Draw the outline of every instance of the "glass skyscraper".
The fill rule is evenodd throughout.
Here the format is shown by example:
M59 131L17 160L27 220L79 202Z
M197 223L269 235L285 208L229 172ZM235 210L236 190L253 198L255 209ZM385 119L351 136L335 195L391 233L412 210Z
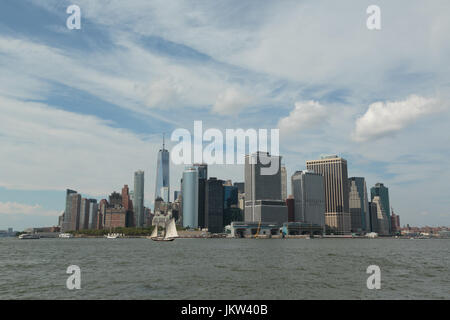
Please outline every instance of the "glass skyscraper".
M170 202L169 171L169 153L167 149L165 149L165 144L163 139L163 147L159 150L157 158L156 184L155 189L155 195L154 199L161 198L166 202Z
M135 218L135 227L143 227L144 221L144 171L138 170L140 171L135 172L134 177L134 183L133 202Z
M349 180L349 208L351 215L351 222L352 232L370 231L369 210L369 205L368 200L367 189L366 185L365 178L361 177L350 177Z
M198 226L198 171L196 167L192 166L193 167L187 167L183 173L182 186L182 211L183 227L197 228Z
M383 183L376 183L374 187L371 188L371 200L373 201L376 196L379 196L379 201L385 214L386 214L389 226L389 232L391 231L390 214L390 212L389 191L387 187L385 187Z

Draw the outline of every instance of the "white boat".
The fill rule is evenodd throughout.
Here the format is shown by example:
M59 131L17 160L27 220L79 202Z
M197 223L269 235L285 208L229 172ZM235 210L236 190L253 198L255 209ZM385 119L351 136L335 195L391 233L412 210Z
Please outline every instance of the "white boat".
M72 238L74 237L73 234L69 233L60 233L59 236L59 238Z
M40 235L36 234L24 233L26 234L22 234L17 238L22 239L40 239Z
M105 237L108 239L115 239L120 237L122 235L118 233L108 233Z
M369 233L368 234L367 232L366 237L371 238L376 238L378 237L378 233L372 232Z
M154 241L172 241L179 236L176 229L175 220L172 218L165 224L164 233L163 235L158 235L158 224L156 224L154 229L153 230L151 235L149 238Z

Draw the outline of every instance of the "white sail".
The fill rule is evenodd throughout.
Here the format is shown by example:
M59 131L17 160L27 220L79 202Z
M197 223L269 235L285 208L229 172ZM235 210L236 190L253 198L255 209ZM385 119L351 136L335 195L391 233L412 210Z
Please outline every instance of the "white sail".
M178 237L178 234L176 229L175 220L173 219L172 218L166 226L165 240L166 239L170 238L174 238Z
M157 237L158 233L158 225L156 224L154 228L150 237L153 238Z

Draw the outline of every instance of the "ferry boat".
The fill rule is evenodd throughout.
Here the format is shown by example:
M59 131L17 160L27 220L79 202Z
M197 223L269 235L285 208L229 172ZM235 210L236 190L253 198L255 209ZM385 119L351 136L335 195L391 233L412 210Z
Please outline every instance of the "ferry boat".
M74 236L73 234L69 233L60 233L59 236L59 238L73 238Z
M25 233L26 234L22 234L17 238L22 239L40 239L40 235L39 234L35 234Z
M156 224L150 237L147 237L154 241L172 241L179 236L178 235L176 228L175 221L172 217L167 223L166 221L165 226L163 234L161 235L158 234L158 224Z

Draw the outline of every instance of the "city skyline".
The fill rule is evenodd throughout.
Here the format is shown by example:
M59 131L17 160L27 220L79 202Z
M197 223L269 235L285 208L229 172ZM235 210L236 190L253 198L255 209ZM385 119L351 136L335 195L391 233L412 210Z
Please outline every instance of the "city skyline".
M133 173L139 169L145 171L144 191L145 207L152 207L156 189L157 154L161 146L161 132L169 133L178 128L191 129L195 120L202 120L205 128L230 129L280 129L280 151L289 179L295 171L305 170L305 160L319 159L321 154L338 154L349 162L348 177L364 177L368 188L380 182L389 187L389 199L394 209L401 217L402 225L448 225L450 220L449 201L446 189L450 178L448 145L450 115L448 86L450 75L448 59L450 50L449 22L445 14L448 3L441 1L428 5L425 11L420 1L382 3L383 29L375 32L366 29L366 6L354 1L343 3L313 3L291 2L282 5L278 2L246 3L230 0L220 6L188 1L166 7L162 3L136 0L136 7L112 0L103 8L85 0L78 1L82 14L81 30L67 30L66 25L68 1L5 1L0 6L0 108L2 115L0 119L0 229L52 225L65 208L65 193L67 188L79 191L85 199L102 199L125 184L133 186ZM224 180L243 181L244 165L211 166L207 167L209 176ZM170 190L177 190L184 167L170 164ZM399 23L399 17L405 17L418 23ZM170 152L174 142L168 140L167 148ZM287 182L287 195L292 193ZM250 18L244 12L254 13ZM421 199L418 204L410 200Z

